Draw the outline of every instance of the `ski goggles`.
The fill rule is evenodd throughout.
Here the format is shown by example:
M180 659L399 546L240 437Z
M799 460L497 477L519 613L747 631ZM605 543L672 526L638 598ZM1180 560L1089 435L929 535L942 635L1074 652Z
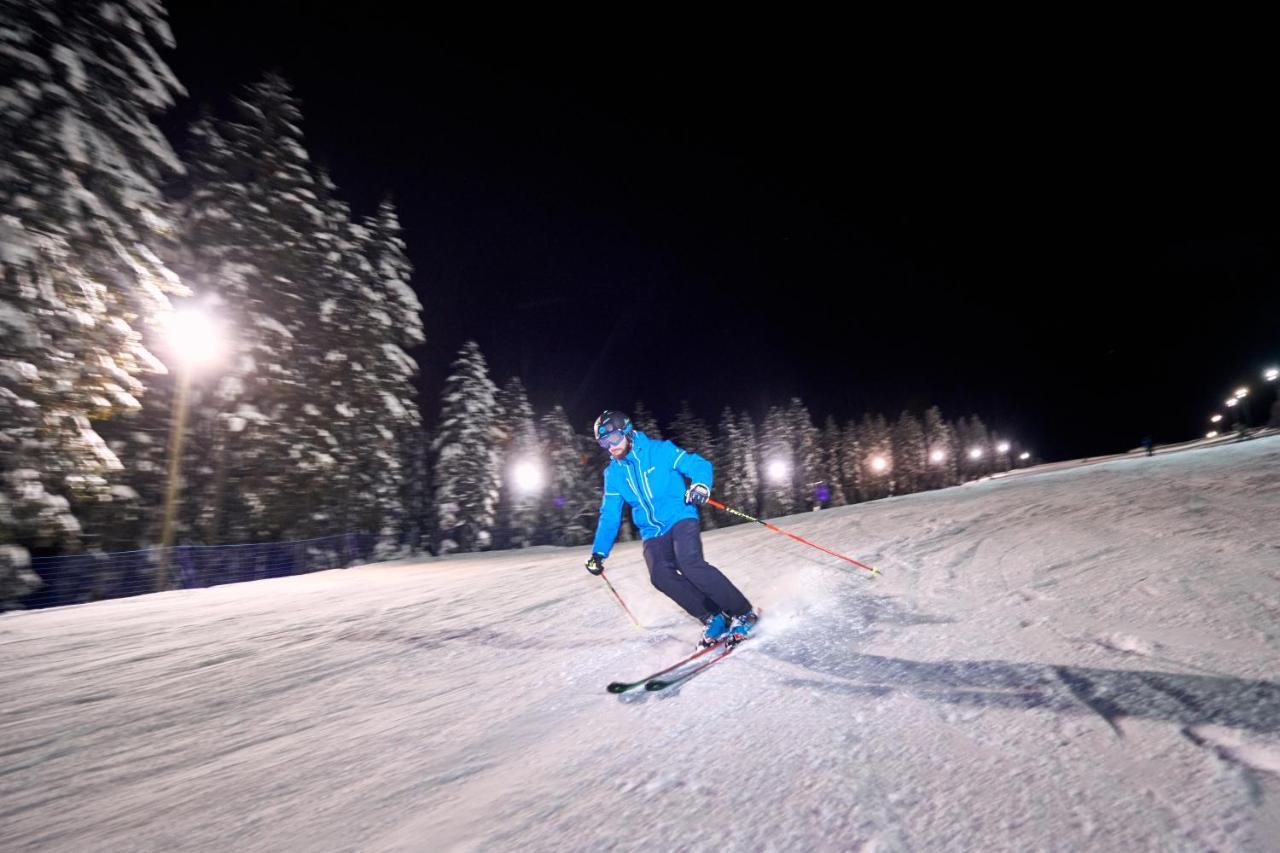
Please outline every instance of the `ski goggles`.
M619 445L625 440L626 436L621 430L616 430L597 437L597 441L600 446L606 450Z

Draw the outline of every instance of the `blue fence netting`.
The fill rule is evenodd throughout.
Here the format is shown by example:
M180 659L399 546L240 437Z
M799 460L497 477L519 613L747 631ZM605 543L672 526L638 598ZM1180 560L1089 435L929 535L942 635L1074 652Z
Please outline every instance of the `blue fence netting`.
M213 546L175 546L170 550L168 588L196 588L301 574L373 561L375 538L372 534L350 533L320 538L285 542ZM30 609L53 607L155 592L160 561L159 547L135 551L34 557L30 567L43 581L40 587L20 601L21 606Z

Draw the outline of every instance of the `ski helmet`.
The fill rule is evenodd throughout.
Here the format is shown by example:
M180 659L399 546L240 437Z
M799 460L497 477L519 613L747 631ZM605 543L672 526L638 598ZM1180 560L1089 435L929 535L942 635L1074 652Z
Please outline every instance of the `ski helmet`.
M593 428L594 438L598 441L611 433L620 432L625 436L630 435L633 430L633 425L630 418L624 413L606 409L596 420Z

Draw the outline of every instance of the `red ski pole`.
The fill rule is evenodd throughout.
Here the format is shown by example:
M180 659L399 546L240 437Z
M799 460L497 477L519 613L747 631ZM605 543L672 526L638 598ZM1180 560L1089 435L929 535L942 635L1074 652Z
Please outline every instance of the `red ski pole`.
M602 570L599 576L602 579L631 619L635 627L640 628L642 626L609 581Z
M811 542L799 536L735 509L729 507L713 499L708 499L707 503L716 508L749 521L758 523L773 531L787 536L795 540L853 564L875 575L881 574L880 570Z

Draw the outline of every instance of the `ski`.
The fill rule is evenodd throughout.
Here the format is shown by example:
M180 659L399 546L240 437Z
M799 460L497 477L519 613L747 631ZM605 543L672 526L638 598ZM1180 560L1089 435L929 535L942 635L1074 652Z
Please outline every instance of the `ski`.
M711 645L698 650L675 663L665 668L632 682L613 682L608 685L607 692L614 694L623 693L642 685L647 686L664 675L680 668L725 645L725 640L719 640Z
M722 661L732 653L739 643L727 644L722 642L716 645L725 647L723 653L688 670L680 673L669 679L664 679L657 677L652 677L645 682L645 690L652 692L662 690L685 681L713 665Z

